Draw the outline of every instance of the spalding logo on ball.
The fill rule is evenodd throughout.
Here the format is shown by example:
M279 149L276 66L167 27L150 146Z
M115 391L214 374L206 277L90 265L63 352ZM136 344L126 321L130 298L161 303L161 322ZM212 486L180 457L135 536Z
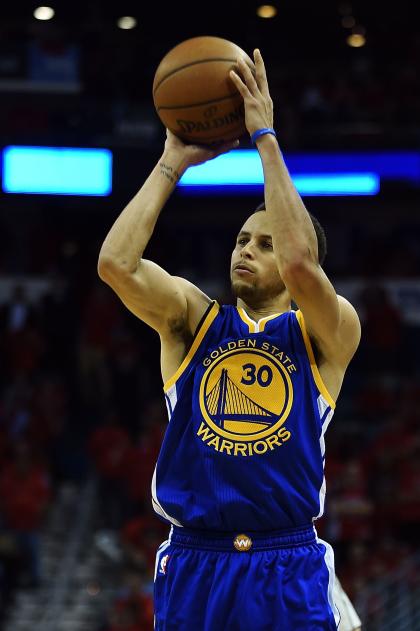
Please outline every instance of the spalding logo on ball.
M238 46L229 40L210 36L202 36L183 41L167 53L160 63L156 71L153 83L153 100L158 115L163 124L175 134L188 143L211 144L233 140L246 134L243 100L229 76L229 71L237 68L237 59L242 56L253 71L254 64L248 55Z

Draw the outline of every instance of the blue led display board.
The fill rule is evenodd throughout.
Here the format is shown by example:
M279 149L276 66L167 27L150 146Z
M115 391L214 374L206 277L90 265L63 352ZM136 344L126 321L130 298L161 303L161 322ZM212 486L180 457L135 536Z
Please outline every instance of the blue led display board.
M5 193L58 195L103 196L109 195L112 191L112 152L107 149L56 147L9 146L3 149L2 170L2 188Z

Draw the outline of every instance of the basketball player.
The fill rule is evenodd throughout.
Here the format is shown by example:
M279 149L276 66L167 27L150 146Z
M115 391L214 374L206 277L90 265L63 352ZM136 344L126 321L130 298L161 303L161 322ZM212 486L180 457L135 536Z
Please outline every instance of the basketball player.
M325 254L325 237L319 223L308 214L284 164L273 129L273 110L262 56L254 51L255 78L244 62L238 61L240 75L232 71L231 78L244 99L246 125L262 160L265 184L265 209L251 214L239 231L231 261L231 282L237 306L220 305L187 280L173 276L142 256L158 217L185 169L210 159L238 145L230 142L217 149L185 144L168 131L163 155L141 188L114 223L103 244L98 263L99 276L114 289L128 309L158 332L161 342L161 369L170 420L152 480L152 500L156 513L171 525L169 539L157 550L155 590L155 628L164 631L337 631L340 615L333 598L335 583L333 552L329 544L319 539L312 522L323 513L325 491L324 468L324 435L333 414L345 372L360 340L360 323L354 308L336 292L320 266ZM291 310L292 299L299 309Z

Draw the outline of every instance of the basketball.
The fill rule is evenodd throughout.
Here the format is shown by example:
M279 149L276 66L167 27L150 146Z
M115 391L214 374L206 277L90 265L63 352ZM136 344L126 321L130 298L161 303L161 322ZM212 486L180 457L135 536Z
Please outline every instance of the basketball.
M186 143L209 144L229 141L242 137L246 132L243 100L229 76L229 71L234 68L237 72L237 58L242 57L253 71L254 65L249 56L236 44L228 40L211 36L202 36L185 40L173 48L164 56L156 70L153 83L153 100L156 111L162 123Z

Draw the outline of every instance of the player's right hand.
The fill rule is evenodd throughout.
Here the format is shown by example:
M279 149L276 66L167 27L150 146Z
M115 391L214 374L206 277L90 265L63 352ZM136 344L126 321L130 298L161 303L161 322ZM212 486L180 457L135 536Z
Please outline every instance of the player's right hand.
M187 144L167 128L166 133L165 150L178 153L179 155L187 166L191 166L203 163L231 150L238 147L240 140L236 140L209 146L210 145Z
M255 76L249 67L242 58L238 58L238 67L241 72L242 77L232 69L229 76L244 99L245 113L245 121L248 132L251 135L259 129L266 128L273 128L273 102L270 95L265 66L260 50L254 49Z

